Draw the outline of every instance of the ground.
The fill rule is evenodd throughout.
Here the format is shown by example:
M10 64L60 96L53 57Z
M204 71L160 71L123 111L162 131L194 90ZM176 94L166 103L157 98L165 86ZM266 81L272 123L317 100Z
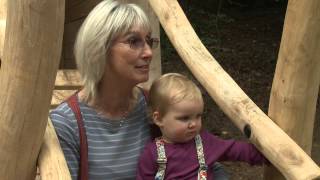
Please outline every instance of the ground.
M280 43L285 14L285 5L277 5L247 8L243 6L226 7L221 10L217 19L217 13L211 13L206 11L198 10L189 6L185 8L187 15L199 37L211 53L220 64L256 104L267 114L268 104ZM205 127L215 134L223 138L232 138L246 140L242 134L223 113L204 90L205 107L204 121ZM183 63L178 55L164 35L162 35L161 39L163 73L172 72L179 72L188 76L196 81ZM233 179L262 179L262 167L250 167L242 163L229 163L223 163ZM314 138L312 158L320 165L320 117L319 99L318 101Z

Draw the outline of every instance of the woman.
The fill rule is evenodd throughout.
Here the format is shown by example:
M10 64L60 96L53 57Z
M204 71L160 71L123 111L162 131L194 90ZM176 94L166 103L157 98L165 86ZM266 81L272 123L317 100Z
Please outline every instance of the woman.
M136 85L148 80L150 63L152 58L152 49L157 46L158 40L152 37L150 24L144 12L137 6L133 4L124 4L111 0L103 0L89 14L79 30L76 40L74 53L78 69L84 83L84 87L77 95L76 101L81 111L88 147L89 180L108 179L135 179L136 169L138 158L146 142L150 138L147 114L146 100L141 90ZM66 102L64 102L49 114L51 118L67 161L71 175L74 180L78 178L80 152L78 125L75 115Z

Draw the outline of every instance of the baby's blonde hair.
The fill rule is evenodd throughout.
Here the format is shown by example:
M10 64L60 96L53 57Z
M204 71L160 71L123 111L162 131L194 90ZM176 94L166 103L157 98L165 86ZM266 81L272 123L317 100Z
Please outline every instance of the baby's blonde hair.
M149 99L150 109L151 113L157 111L162 115L164 115L170 107L170 105L181 102L183 100L196 100L203 101L202 95L200 89L189 79L185 76L177 73L169 73L165 74L158 79L154 81L151 87L149 94Z

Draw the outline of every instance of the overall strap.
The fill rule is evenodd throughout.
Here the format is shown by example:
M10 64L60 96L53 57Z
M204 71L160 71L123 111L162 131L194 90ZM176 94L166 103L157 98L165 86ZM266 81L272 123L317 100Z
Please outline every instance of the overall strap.
M206 163L205 165L205 160L203 150L202 140L200 135L198 134L195 138L196 147L197 151L197 153L199 164L200 166L198 172L198 180L206 180L207 178L207 168L208 170Z
M157 148L157 152L158 156L157 161L159 167L155 177L155 180L164 180L165 173L167 160L165 152L164 144L164 140L163 142L162 138L156 138L155 140Z
M79 169L78 180L88 180L88 149L87 138L83 120L82 116L77 99L77 96L78 95L74 94L69 98L68 98L66 102L72 110L76 118L78 126L79 131L80 147L80 162Z

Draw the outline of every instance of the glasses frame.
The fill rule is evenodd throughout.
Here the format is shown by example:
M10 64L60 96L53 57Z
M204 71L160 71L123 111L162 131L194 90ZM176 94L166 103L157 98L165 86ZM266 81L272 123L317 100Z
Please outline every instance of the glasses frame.
M123 42L119 42L121 43L128 44L131 49L135 50L139 49L143 49L145 46L146 43L151 49L153 49L157 48L160 42L159 38L148 38L144 39L140 38L132 38L134 39L129 39Z

